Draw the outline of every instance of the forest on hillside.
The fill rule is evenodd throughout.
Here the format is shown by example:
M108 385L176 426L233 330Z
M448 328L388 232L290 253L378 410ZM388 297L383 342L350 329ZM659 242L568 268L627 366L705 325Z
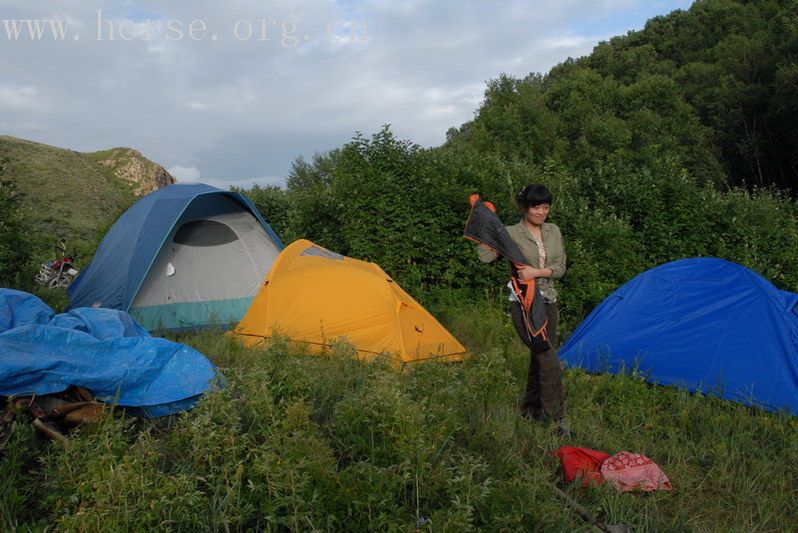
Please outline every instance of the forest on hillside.
M246 191L286 242L302 236L342 253L373 260L410 287L500 287L504 274L502 265L484 266L476 263L472 244L459 237L468 211L467 195L476 191L496 203L506 224L519 218L512 198L528 182L542 182L555 192L551 220L562 227L571 264L563 283L562 309L573 325L617 286L654 265L685 257L715 255L753 268L784 289L798 291L798 212L794 198L798 185L798 4L795 0L698 0L691 8L649 20L644 29L600 43L589 56L561 63L545 75L533 73L521 79L502 74L488 83L483 101L472 121L450 129L443 146L427 149L395 137L387 125L373 136L358 135L342 147L294 163L285 188L257 187Z

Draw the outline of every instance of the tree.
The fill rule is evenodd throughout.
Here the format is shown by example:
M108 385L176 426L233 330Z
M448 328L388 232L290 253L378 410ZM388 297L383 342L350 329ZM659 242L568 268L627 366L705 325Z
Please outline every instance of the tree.
M295 239L289 225L290 208L288 203L286 190L274 185L262 187L258 185L254 185L251 189L247 190L235 188L233 190L247 196L255 205L261 215L277 234L284 243L288 243Z

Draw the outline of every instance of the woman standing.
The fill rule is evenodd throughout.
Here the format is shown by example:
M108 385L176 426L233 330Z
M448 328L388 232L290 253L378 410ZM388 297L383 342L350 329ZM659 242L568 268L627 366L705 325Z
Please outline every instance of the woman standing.
M530 419L539 420L547 416L558 421L560 435L570 436L570 430L565 420L562 387L562 371L560 362L554 347L556 343L557 325L559 317L555 281L563 276L566 266L566 256L562 236L557 225L546 222L552 203L552 195L548 188L542 185L530 184L518 194L516 199L523 218L519 223L507 227L509 234L522 251L529 265L519 269L519 277L526 280L535 278L545 303L547 321L546 331L549 342L537 337L530 339L526 329L523 309L510 284L510 312L515 328L522 340L530 348L530 362L525 390L521 407L523 415ZM487 246L479 245L477 249L480 261L488 263L496 259L499 255Z

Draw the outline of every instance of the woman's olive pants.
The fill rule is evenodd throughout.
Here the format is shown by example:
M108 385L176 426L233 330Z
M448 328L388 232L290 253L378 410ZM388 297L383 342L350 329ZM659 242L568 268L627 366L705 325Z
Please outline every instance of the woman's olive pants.
M557 420L564 418L564 408L562 384L562 368L556 351L553 347L556 343L558 316L558 308L556 303L546 303L547 326L546 330L550 343L538 338L530 339L525 325L522 306L517 302L510 302L510 313L517 333L530 350L530 362L525 390L522 400L521 408L524 416L538 419L546 415Z

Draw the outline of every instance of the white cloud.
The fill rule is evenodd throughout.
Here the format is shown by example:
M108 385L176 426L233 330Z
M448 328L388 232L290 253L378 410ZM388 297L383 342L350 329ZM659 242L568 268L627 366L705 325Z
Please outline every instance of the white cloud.
M551 50L565 49L566 50L585 50L589 51L601 38L597 36L585 36L569 34L557 35L541 40L540 44L544 49Z
M446 130L471 119L483 96L486 81L504 72L521 78L531 72L544 72L569 56L585 55L605 35L599 22L651 7L651 0L553 0L464 3L451 0L415 0L410 2L305 0L220 3L209 0L164 3L153 0L129 0L122 4L108 0L59 0L58 19L70 21L70 37L79 32L79 40L8 41L0 32L0 106L5 132L86 152L121 145L133 146L169 169L181 181L215 178L220 183L280 183L295 157L336 148L351 138L355 131L373 132L390 122L396 135L429 147L443 142ZM3 19L45 19L53 12L48 3L8 0L3 2ZM185 38L172 40L164 29L150 31L145 20L180 21ZM115 25L117 39L97 41L97 9ZM205 20L208 28L205 40L191 41L186 32L192 20ZM239 19L251 22L253 34L249 40L237 40L232 31ZM356 25L356 39L342 26L329 26L344 17ZM121 21L125 22L126 42L117 36ZM664 5L656 1L663 14L678 0ZM361 39L363 25L368 38Z
M168 171L177 181L184 182L199 182L202 174L196 167L171 166Z
M42 104L42 100L37 89L31 86L23 86L23 87L0 84L0 109L11 110L20 110L33 109Z
M208 109L209 105L205 103L201 102L190 101L185 104L188 108L195 110L203 110Z

